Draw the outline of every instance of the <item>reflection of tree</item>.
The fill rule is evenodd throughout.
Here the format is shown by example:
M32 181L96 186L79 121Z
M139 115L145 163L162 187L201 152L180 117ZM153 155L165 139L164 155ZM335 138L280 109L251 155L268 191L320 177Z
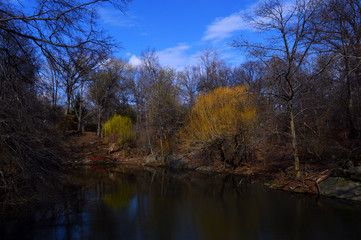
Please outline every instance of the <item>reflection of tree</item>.
M103 203L108 206L113 208L117 208L118 209L126 207L133 197L135 192L135 190L134 185L129 184L119 180L117 183L116 187L112 188L112 190L110 191L105 191L103 197Z
M315 236L324 239L339 239L344 235L348 239L358 239L360 232L357 228L361 218L360 209L353 206L348 209L334 209L333 207L322 209L310 198L298 197L284 193L267 191L260 185L247 186L248 180L241 176L225 175L203 175L195 173L169 172L166 168L162 171L151 169L147 171L123 170L122 175L115 172L97 171L73 181L84 183L88 186L81 189L73 189L77 194L64 199L60 199L57 205L43 203L39 206L29 206L17 209L18 215L13 212L4 216L0 215L0 231L0 237L7 239L15 239L30 235L34 239L54 238L59 239L221 239L311 239ZM17 229L23 229L20 233Z
M222 179L225 181L221 184L212 186L219 195L213 194L213 197L197 191L197 198L202 200L194 204L193 208L193 215L195 218L196 227L202 239L207 239L211 240L216 239L251 239L256 238L257 234L260 232L261 214L259 207L259 202L255 201L256 199L249 197L250 193L244 192L236 194L232 182L235 182L232 177Z

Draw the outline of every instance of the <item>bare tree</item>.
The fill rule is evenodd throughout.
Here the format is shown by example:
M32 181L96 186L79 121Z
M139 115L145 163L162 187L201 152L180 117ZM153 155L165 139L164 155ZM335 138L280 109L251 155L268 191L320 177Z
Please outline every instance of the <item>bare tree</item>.
M43 64L43 71L41 74L42 81L45 87L44 86L46 96L50 105L51 110L50 108L51 113L50 113L54 125L56 124L58 115L58 110L59 106L58 103L60 96L59 92L60 86L60 74L55 65L51 60L52 59L47 59L46 64Z
M147 141L146 147L153 155L154 149L159 143L161 157L165 157L165 151L169 142L169 138L174 134L177 123L179 101L178 94L178 90L175 84L176 78L176 74L174 70L160 66L156 52L148 49L142 53L141 59L142 63L139 69L139 74L135 80L138 92L137 90L138 103L143 104L136 107L141 110L138 114L143 118L146 137Z
M105 119L107 112L109 117L115 111L114 107L112 110L112 104L118 101L118 95L122 82L125 71L126 65L123 61L119 60L112 59L104 63L94 74L91 78L91 80L89 83L89 88L88 97L90 101L94 104L96 113L97 127L97 136L100 137L102 136L102 124Z
M340 74L339 81L343 83L343 87L345 93L343 98L345 103L348 134L349 139L352 140L357 137L358 134L356 130L357 115L359 111L357 111L357 97L360 93L360 88L361 84L358 80L361 75L361 5L360 1L354 0L332 0L323 2L323 8L329 19L323 23L319 40L322 46L321 50L333 53L339 58Z
M97 14L96 13L96 8L109 4L117 8L121 11L125 10L126 4L131 0L82 0L76 1L70 0L52 1L33 1L33 6L32 11L23 11L23 7L20 0L13 4L1 0L0 5L0 29L6 32L15 38L25 38L31 41L43 51L46 52L53 47L85 47L88 43L95 44L110 44L110 39L106 37L102 37L102 32L95 27ZM25 26L25 30L19 26L21 25Z
M25 11L21 1L8 1L0 0L0 157L0 202L10 195L19 196L23 189L38 190L53 183L58 177L60 166L62 160L57 148L61 146L56 140L54 132L49 123L47 116L47 107L37 95L41 92L39 78L40 61L46 57L55 63L57 54L63 49L73 51L78 48L85 49L93 49L94 45L112 46L111 39L103 35L101 31L96 30L96 8L109 3L123 11L129 1L85 0L74 1L70 0L42 0L32 1L33 5L32 12L28 9ZM53 85L53 105L57 105L57 84L54 79Z
M300 163L297 144L297 131L295 125L294 105L295 95L302 84L296 81L297 75L302 68L305 60L309 55L312 48L319 33L320 22L322 22L322 16L319 15L318 1L314 0L298 0L290 2L283 2L279 0L263 1L255 11L251 19L256 29L272 33L273 38L268 41L270 44L265 43L259 44L253 44L246 41L239 40L235 40L232 45L238 48L248 48L251 54L258 57L266 64L268 59L278 59L282 64L282 70L275 74L274 80L279 82L280 93L279 97L286 102L286 109L289 119L289 128L295 169L297 178L301 176L300 167ZM273 70L268 66L271 72Z
M178 73L178 83L181 89L181 91L186 102L187 102L188 108L190 110L192 109L196 101L196 97L198 92L198 87L200 82L201 74L200 66L192 66L190 67L186 67L183 71Z
M5 201L10 196L13 198L21 198L24 193L33 190L37 190L41 187L48 186L56 179L59 172L61 160L56 151L51 144L58 146L56 141L49 132L47 114L47 110L38 97L38 84L40 84L38 77L39 62L37 60L36 50L28 39L15 40L5 32L0 30L0 131L0 190L1 194L0 201Z
M201 74L198 89L201 93L202 92L206 93L214 89L219 87L223 87L228 85L229 76L232 70L226 65L224 61L220 59L218 51L210 49L205 49L200 55L200 66Z
M61 76L62 84L64 86L66 95L66 103L65 114L68 114L70 111L72 100L74 97L74 92L77 88L82 86L87 79L87 76L107 57L106 51L96 51L80 48L72 49L67 47L65 52L62 52L64 56L59 56L57 61L58 65L58 70Z

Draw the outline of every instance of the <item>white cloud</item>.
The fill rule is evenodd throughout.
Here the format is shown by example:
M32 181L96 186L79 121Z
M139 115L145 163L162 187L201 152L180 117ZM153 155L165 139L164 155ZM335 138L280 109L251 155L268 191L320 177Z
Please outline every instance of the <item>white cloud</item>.
M128 62L130 64L133 66L137 66L141 64L141 60L137 57L138 56L132 55Z
M197 61L196 56L187 54L187 52L185 52L191 48L188 44L181 43L174 47L165 49L161 51L157 52L157 54L159 58L160 63L165 66L168 66L174 68L178 70L181 70L184 66L193 64Z
M156 53L158 57L159 61L162 66L167 66L177 70L181 70L186 66L194 64L196 64L198 60L198 53L196 54L188 54L187 51L191 48L188 44L181 43L176 46L159 51L156 52ZM132 55L129 60L128 63L134 66L138 66L142 63L141 62L140 58L135 55Z
M203 41L207 41L212 40L219 41L230 37L237 31L244 30L248 30L252 29L250 23L245 20L242 16L242 12L239 12L223 18L218 18L211 24L207 26L207 29L205 35L202 39Z

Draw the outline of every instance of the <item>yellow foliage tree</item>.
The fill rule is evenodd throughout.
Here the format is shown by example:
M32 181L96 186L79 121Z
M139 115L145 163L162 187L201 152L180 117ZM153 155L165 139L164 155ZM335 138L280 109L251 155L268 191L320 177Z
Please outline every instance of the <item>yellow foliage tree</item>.
M130 118L115 114L112 118L110 118L105 124L104 122L103 128L105 136L108 140L109 141L113 141L117 142L120 146L127 142L133 142L134 140L134 135L132 127L132 123Z
M246 91L246 86L238 86L234 87L226 87L218 88L207 94L199 96L193 109L189 120L181 134L183 138L188 144L206 146L215 146L221 151L220 153L223 160L228 162L233 165L239 165L247 153L250 139L250 135L257 117L257 112L252 98Z

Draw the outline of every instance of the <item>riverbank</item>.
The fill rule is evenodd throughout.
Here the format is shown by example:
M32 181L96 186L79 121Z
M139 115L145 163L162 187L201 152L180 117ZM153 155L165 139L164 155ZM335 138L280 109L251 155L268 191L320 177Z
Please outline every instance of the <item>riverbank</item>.
M139 149L130 147L118 148L114 145L105 143L104 139L100 139L96 137L95 133L87 132L85 134L75 133L67 136L64 141L67 149L72 157L67 161L70 166L82 165L115 166L122 164L128 164L164 168L170 168L190 170L208 174L224 173L247 176L251 177L271 188L300 193L323 194L320 188L321 182L330 177L331 173L339 166L335 163L329 163L321 162L301 164L301 168L303 171L303 176L299 179L294 179L295 173L291 161L282 161L276 160L272 162L260 161L245 162L238 167L234 168L216 159L210 159L203 156L200 152L196 151L184 154L174 155L168 156L165 161L157 161L157 156L148 155L143 151ZM337 194L329 195L337 197Z

